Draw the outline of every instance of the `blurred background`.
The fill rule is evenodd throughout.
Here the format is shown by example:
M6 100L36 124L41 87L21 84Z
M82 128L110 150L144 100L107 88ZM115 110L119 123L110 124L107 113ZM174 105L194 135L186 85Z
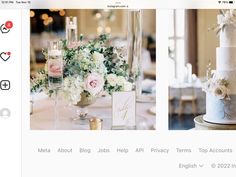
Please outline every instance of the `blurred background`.
M168 10L168 15L165 20L169 20L170 26L168 33L169 44L168 48L169 58L168 56L169 70L169 129L175 130L190 129L194 127L194 123L193 119L198 115L205 114L206 111L205 106L205 92L203 92L201 87L206 78L207 72L216 69L216 49L219 45L219 39L214 30L210 30L213 26L217 24L217 15L219 14L219 10L209 9L200 9L202 10L192 9L185 10L177 9Z
M31 75L32 75L43 67L45 62L44 56L42 54L42 49L47 47L47 40L65 39L65 16L76 16L78 21L78 35L83 34L85 40L89 40L94 38L103 33L110 33L112 38L113 45L120 46L127 46L126 42L127 32L127 10L119 10L85 9L79 10L59 9L37 10L30 10L31 28ZM149 82L150 80L155 81L156 75L156 43L155 39L156 35L156 10L143 10L143 14L142 29L143 39L142 60L143 62L142 75L144 79L151 79L147 81L147 85L152 85L156 83L152 82Z

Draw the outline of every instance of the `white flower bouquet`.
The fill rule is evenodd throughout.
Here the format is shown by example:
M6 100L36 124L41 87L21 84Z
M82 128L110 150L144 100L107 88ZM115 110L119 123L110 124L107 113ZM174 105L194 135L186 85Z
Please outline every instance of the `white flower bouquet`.
M84 44L81 37L79 42L68 45L66 40L63 41L64 56L63 57L63 85L58 94L61 97L74 104L78 103L81 99L81 94L84 93L88 97L97 97L100 93L104 91L110 94L117 91L128 91L132 90L133 82L130 78L128 72L128 66L124 49L114 47L109 45L109 39L107 35L101 35L97 38L85 44ZM50 97L54 92L54 90L50 90L48 83L48 78L47 63L46 61L45 69L39 71L35 77L31 79L31 92L38 92L45 91ZM43 52L47 61L47 52L45 49Z

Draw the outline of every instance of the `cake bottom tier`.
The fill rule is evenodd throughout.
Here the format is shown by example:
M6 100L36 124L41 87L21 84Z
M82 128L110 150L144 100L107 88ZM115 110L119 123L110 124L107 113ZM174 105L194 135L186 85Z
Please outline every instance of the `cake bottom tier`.
M207 93L206 96L206 115L203 116L203 119L208 122L212 123L223 124L236 124L236 95L230 95L230 100L221 100L216 97L212 94L211 93Z
M223 125L223 124L210 123L203 120L203 116L201 115L194 118L195 127L194 130L236 130L236 124L229 124L231 125L227 124Z

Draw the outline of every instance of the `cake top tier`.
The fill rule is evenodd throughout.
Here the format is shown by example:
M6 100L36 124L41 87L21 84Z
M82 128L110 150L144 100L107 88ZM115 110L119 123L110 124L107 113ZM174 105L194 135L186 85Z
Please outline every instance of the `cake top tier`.
M221 11L221 14L217 16L217 20L218 26L217 28L220 32L220 47L236 47L236 11L234 10L228 10L224 11Z
M236 24L236 10L230 9L232 10L223 10L219 11L221 12L217 17L217 24L219 25L223 25Z

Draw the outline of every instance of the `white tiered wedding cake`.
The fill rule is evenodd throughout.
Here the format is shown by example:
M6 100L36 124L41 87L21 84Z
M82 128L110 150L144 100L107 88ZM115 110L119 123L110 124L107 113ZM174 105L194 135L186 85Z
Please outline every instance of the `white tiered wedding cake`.
M216 52L216 71L214 71L211 77L205 84L204 89L206 92L206 115L202 116L204 120L211 123L224 124L236 124L236 17L235 11L231 10L227 10L226 12L222 12L217 18L218 22L217 28L220 36L220 47L217 47Z

